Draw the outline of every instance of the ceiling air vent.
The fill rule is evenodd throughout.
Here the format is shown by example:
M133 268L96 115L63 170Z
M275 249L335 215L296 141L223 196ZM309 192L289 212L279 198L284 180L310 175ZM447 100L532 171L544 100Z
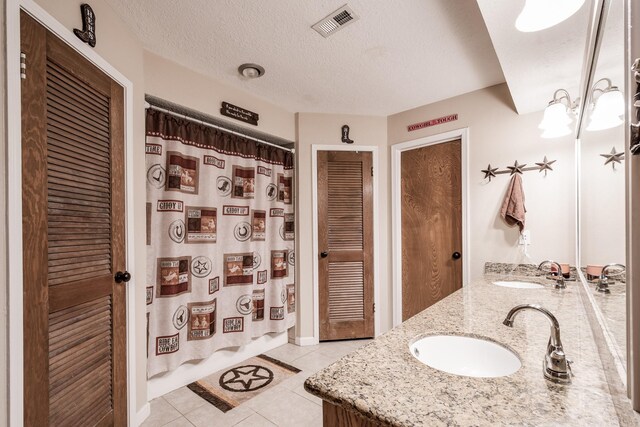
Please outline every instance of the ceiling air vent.
M312 26L313 29L326 38L335 33L349 24L355 22L358 18L351 8L345 5L327 16Z

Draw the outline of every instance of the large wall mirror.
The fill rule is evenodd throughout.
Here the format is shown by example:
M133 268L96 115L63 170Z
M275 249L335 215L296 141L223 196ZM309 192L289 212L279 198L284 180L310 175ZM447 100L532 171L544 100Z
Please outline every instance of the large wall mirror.
M579 265L584 276L588 298L593 306L615 364L622 383L626 384L627 358L627 326L625 265L626 255L625 193L625 136L623 91L625 87L624 1L619 1L604 2L605 20L594 42L594 64L585 97L586 107L580 128L578 145L579 205Z

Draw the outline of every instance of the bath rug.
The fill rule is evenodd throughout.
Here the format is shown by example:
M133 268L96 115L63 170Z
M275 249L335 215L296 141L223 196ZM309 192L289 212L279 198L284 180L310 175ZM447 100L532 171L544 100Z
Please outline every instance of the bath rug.
M227 412L235 407L267 390L286 379L300 372L300 369L263 354L250 358L230 368L224 369L190 384L186 386L199 396L222 411Z

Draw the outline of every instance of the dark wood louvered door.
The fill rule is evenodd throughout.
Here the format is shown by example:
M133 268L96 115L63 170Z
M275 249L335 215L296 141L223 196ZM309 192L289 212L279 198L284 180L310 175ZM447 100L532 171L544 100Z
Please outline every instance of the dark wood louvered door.
M125 284L115 284L114 272L125 270L124 199L124 92L122 88L67 45L23 12L21 16L21 50L26 56L26 79L22 80L22 127L24 302L24 425L29 426L83 426L126 425L126 325Z
M439 301L462 287L462 199L461 140L425 146L405 151L401 155L402 295L402 320L404 321Z
M372 153L366 152L322 151L318 153L318 229L320 341L374 337L373 233Z

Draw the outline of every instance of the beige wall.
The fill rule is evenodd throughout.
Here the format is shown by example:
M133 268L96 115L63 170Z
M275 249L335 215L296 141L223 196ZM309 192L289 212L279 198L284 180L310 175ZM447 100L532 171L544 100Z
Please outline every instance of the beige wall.
M379 190L376 195L380 208L378 213L380 244L379 252L380 260L378 266L380 274L380 307L375 308L381 315L381 333L391 328L391 277L390 266L391 248L389 244L390 231L389 227L390 217L386 207L390 204L389 189L389 165L387 139L387 118L381 117L346 115L298 113L297 118L296 158L297 214L297 247L296 252L298 293L299 309L298 325L301 337L311 337L313 333L313 312L312 273L313 269L312 216L312 145L344 145L341 141L341 127L346 124L350 126L350 136L355 142L353 146L378 146L378 162L377 173Z
M274 104L254 96L247 92L240 91L220 83L215 80L193 71L174 62L145 51L144 56L144 89L146 94L158 97L224 120L231 120L219 114L222 100L259 113L260 118L258 127L247 125L248 128L293 141L295 137L295 121L294 114ZM236 126L241 122L231 121Z
M97 42L95 51L133 83L133 97L134 165L144 165L144 93L143 70L143 51L140 43L110 7L102 0L93 0L91 6L96 14L96 30ZM135 239L135 266L127 266L137 282L134 289L137 319L136 326L136 354L137 358L136 369L137 411L146 403L146 358L145 287L144 281L146 264L145 259L145 238L139 235L145 231L146 211L144 197L135 197L133 235L128 237ZM38 4L68 29L82 28L80 5L85 2L74 0L37 0ZM134 186L133 191L135 195L144 195L146 190L146 178L144 168L134 167Z
M7 304L8 293L7 280L7 264L6 239L2 238L0 244L0 342L0 427L8 424L8 344L8 328L9 324ZM6 68L5 27L5 5L4 0L0 8L0 80L0 103L3 107L3 111L0 115L0 164L4 171L0 175L0 236L6 236L6 206L6 159L6 105L6 85L5 72Z
M619 126L615 128L596 132L583 131L581 135L580 148L580 227L581 265L594 264L604 265L612 262L626 264L625 182L625 162L616 165L616 170L612 169L611 164L604 166L605 159L600 154L609 153L614 146L618 152L624 151L625 145L624 126Z
M575 263L575 176L574 141L572 136L555 139L541 139L537 127L542 117L542 112L520 115L516 113L506 84L502 84L389 116L388 121L389 144L394 144L465 127L469 128L469 239L470 253L465 258L471 262L471 279L482 275L484 262L522 262L517 244L519 234L517 229L506 226L498 214L509 180L507 175L499 175L490 183L485 182L480 171L489 165L503 169L517 160L530 166L542 161L544 156L557 160L547 177L537 171L527 172L522 176L527 208L526 228L531 230L532 244L529 248L530 257L533 263L551 258L559 262ZM456 121L411 132L406 131L408 125L454 113L460 116Z

